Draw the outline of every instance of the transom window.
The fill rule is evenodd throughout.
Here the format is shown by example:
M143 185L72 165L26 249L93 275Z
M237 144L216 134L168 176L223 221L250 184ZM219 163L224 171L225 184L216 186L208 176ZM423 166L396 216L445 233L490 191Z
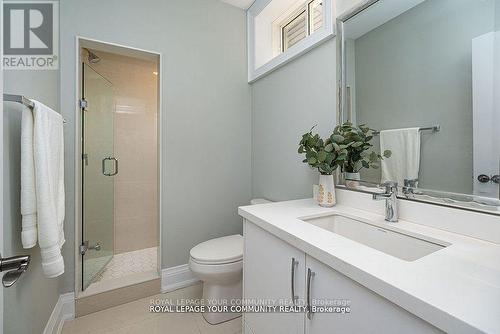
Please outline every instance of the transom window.
M323 11L322 0L314 0L306 2L279 24L280 42L279 48L280 52L284 52L289 48L296 44L322 27L323 19Z
M255 0L247 11L248 75L248 81L252 82L279 67L309 51L334 36L334 23L335 19L334 0ZM342 0L345 2L354 0Z

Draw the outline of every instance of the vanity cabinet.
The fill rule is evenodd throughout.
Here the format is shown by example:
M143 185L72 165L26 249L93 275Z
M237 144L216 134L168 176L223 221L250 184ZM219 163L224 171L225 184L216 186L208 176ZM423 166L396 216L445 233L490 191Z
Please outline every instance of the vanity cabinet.
M292 300L292 289L297 299L305 299L305 254L302 252L261 229L252 223L245 223L244 228L245 244L244 242L243 293L243 299L268 300L282 300L291 304ZM293 334L303 334L305 317L300 313L246 313L244 316L247 327L251 328L252 333L246 330L245 334L276 334L280 333Z
M440 330L340 273L255 225L245 219L244 228L245 247L244 252L243 289L243 299L287 299L291 302L292 289L299 300L303 300L315 306L325 305L325 301L332 302L340 307L348 300L349 313L244 313L244 334L284 334L365 333L416 333L442 333ZM294 258L295 266L292 275L292 264Z
M324 334L327 329L331 333L365 333L406 334L443 333L438 329L400 307L345 276L328 266L309 256L306 256L306 270L311 272L309 285L311 305L320 306L326 301L335 301L342 305L341 301L349 301L350 313L313 313L306 315L305 334Z

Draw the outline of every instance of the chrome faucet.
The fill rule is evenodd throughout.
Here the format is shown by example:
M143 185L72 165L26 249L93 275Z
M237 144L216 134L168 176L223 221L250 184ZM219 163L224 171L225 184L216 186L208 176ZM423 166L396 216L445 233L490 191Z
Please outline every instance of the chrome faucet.
M373 194L373 200L386 200L385 205L385 220L391 222L397 222L399 217L399 213L397 200L398 182L389 181L382 184L385 188L385 193L377 194Z
M402 188L402 193L407 197L413 197L414 193L414 188L417 188L418 180L419 179L404 179L404 185Z

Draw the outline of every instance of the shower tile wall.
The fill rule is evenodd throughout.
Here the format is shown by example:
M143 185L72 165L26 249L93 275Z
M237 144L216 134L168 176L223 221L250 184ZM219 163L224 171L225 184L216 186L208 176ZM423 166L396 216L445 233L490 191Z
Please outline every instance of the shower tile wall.
M157 185L158 181L157 162L157 69L156 62L101 52L99 51L100 63L90 65L113 83L115 106L114 146L115 156L119 161L119 172L115 179L114 195L115 199L114 246L114 254L128 252L158 246L158 230Z

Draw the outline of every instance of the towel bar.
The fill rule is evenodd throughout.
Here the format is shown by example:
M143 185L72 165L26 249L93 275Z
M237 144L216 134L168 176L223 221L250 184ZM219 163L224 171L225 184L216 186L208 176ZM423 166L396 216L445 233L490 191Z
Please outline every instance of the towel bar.
M3 96L3 100L9 102L14 102L19 103L27 107L32 110L33 110L34 106L34 102L22 95L6 94L4 92ZM63 122L66 123L66 121L63 117Z
M432 130L434 132L439 132L441 129L440 125L435 125L437 126L427 127L420 127L419 130L420 131ZM379 135L380 133L380 131L373 131L372 134L375 135Z

